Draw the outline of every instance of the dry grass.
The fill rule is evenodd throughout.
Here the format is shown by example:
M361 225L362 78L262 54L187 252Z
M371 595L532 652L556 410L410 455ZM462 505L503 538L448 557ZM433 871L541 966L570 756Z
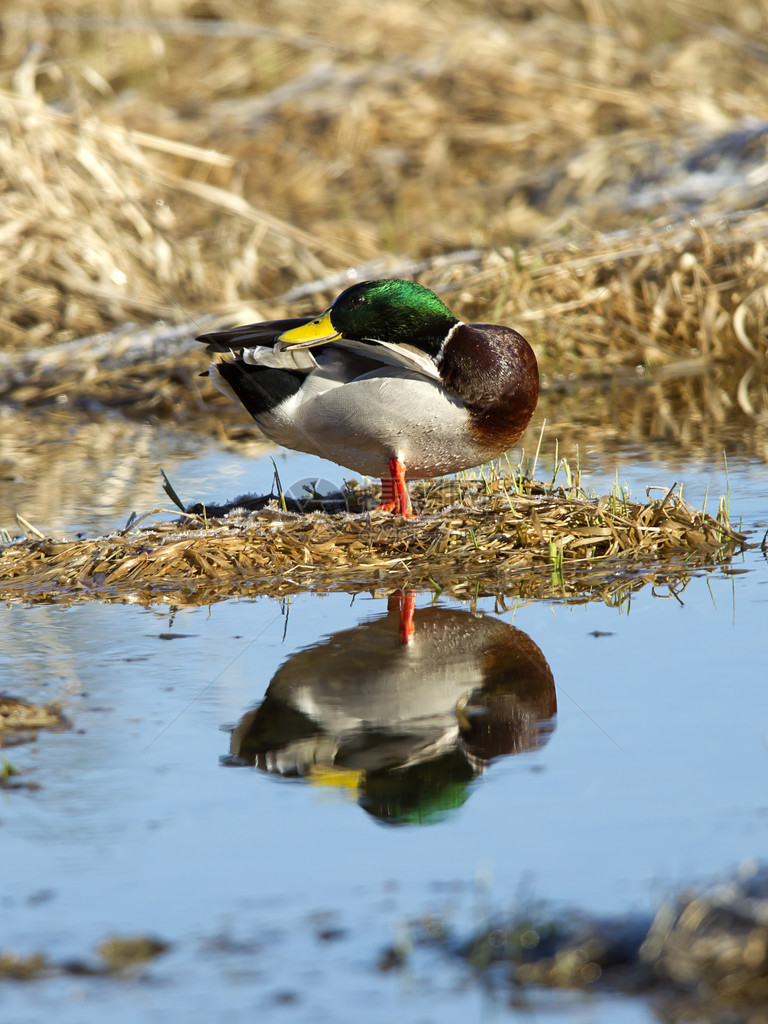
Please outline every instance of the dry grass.
M426 485L419 489L427 514L411 522L380 514L294 514L282 511L274 502L255 513L233 512L218 521L204 515L187 515L183 530L177 522L141 529L129 528L111 537L73 541L44 538L10 544L0 554L0 592L5 600L129 600L141 602L206 603L236 594L281 596L304 590L426 589L471 599L481 595L538 597L622 599L647 582L672 584L690 578L691 570L720 563L745 547L745 538L729 524L723 504L716 517L697 511L672 492L642 505L620 495L590 499L573 487L568 491L495 478L469 485L451 482Z
M426 275L427 281L450 291L462 315L507 320L534 334L546 363L568 370L577 358L595 366L665 362L695 352L706 357L763 354L766 325L766 223L763 215L741 216L768 201L765 48L756 39L767 12L765 0L721 6L713 0L591 3L551 0L535 5L404 2L316 4L303 0L258 5L258 23L243 0L172 0L100 5L98 16L86 0L32 1L0 17L6 61L0 80L0 162L2 166L0 333L5 348L46 344L102 331L131 319L179 319L213 309L268 315L284 311L276 297L299 285L375 258L395 266L471 246L486 252L478 264ZM604 232L647 224L644 236L606 241Z

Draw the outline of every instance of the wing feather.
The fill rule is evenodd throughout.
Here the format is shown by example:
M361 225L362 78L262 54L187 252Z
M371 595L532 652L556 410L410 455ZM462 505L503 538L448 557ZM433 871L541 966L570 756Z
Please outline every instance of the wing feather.
M386 366L401 367L439 381L440 376L434 361L427 353L415 346L378 341L362 341L344 337L333 342L298 348L294 345L277 340L282 333L311 322L311 318L294 318L257 323L203 334L196 339L207 345L209 353L224 352L241 352L244 362L273 368L310 372L318 366L312 351L316 350L318 361L323 362L321 352L339 349L364 357L368 361Z
M280 334L286 331L310 323L311 317L276 320L240 326L219 331L208 332L197 337L197 340L207 345L209 352L224 352L237 351L258 346L272 348Z

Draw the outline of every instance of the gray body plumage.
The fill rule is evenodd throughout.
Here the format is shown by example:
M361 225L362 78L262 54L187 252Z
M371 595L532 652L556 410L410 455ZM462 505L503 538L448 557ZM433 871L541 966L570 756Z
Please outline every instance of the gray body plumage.
M208 373L217 389L243 402L267 437L283 446L323 457L364 475L389 477L389 458L397 457L405 466L407 479L430 478L472 467L498 454L498 448L484 444L472 433L469 414L462 402L443 387L433 359L411 346L361 343L343 338L332 345L303 349L292 346L257 347L241 351L239 375L229 370L225 380L219 363L211 366ZM257 395L250 407L242 385L250 373L249 387L259 389L260 368L293 375L292 393L271 404L268 395ZM274 381L274 375L262 385L263 389Z

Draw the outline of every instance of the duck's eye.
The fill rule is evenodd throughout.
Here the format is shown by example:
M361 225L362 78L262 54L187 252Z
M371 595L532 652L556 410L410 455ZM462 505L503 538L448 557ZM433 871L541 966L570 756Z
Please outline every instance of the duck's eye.
M355 296L352 300L352 306L358 307L365 303L365 298L362 296Z

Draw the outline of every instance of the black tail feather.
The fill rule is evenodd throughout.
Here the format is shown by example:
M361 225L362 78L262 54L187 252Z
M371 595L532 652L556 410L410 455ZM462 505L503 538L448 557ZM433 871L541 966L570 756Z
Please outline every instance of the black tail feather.
M241 360L234 360L217 363L216 370L227 383L247 411L255 418L259 415L270 411L300 390L306 379L306 375L296 371L247 364Z

